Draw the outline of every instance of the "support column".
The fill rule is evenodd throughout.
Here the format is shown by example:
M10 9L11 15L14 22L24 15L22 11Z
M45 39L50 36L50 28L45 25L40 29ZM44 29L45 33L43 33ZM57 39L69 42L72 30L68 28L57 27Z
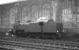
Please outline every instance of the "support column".
M57 32L59 32L61 34L63 32L63 28L62 19L62 11L63 7L62 9L63 3L63 1L61 0L56 1L58 2L57 10L56 19L56 24Z
M18 3L17 8L17 12L18 10L17 15L17 19L15 19L21 21L22 19L22 8L21 3Z
M63 7L62 9L63 4L62 0L58 0L57 2L58 2L57 10L56 17L56 22L58 23L62 23L62 11Z

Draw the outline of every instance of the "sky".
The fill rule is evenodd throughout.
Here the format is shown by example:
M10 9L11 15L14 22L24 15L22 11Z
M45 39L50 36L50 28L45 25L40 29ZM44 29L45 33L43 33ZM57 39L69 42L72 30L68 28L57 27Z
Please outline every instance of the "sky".
M21 1L25 1L23 0L0 0L0 5L5 4L16 2Z

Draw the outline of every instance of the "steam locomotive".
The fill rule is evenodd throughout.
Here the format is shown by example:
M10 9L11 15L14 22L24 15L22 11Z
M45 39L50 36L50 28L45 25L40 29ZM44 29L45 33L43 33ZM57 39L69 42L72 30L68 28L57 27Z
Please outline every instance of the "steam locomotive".
M29 38L33 38L46 39L61 39L61 33L63 33L63 27L62 23L55 23L51 21L45 23L44 22L34 23L27 25L20 25L16 26L15 24L16 29L11 29L5 34L8 34L10 36L23 37Z

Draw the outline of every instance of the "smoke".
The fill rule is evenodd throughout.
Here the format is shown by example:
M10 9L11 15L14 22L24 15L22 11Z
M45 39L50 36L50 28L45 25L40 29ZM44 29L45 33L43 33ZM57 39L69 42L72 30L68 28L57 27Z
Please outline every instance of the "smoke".
M0 5L7 4L15 2L25 1L27 0L0 0Z

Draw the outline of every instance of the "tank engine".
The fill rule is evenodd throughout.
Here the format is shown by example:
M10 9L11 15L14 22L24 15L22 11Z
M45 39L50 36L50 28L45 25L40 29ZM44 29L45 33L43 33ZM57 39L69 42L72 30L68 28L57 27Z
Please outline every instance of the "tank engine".
M24 25L18 24L14 25L13 29L11 31L7 31L12 35L15 35L17 37L22 37L31 38L35 38L48 39L60 39L61 38L61 34L63 29L63 27L62 23L54 23L53 21L50 21L46 22L42 22L36 23L32 23L28 25Z

